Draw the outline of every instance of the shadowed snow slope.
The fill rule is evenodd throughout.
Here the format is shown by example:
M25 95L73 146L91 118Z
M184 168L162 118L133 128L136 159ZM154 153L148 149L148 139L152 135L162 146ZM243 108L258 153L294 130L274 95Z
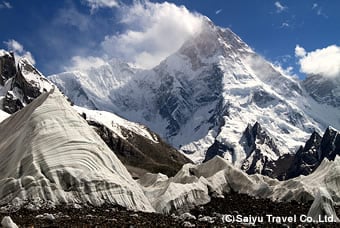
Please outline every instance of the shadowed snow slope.
M201 205L210 201L210 196L220 196L231 191L248 194L252 196L281 201L288 201L295 200L305 202L314 199L319 191L327 192L329 196L335 203L339 204L340 158L338 157L333 161L324 160L314 173L307 176L302 176L285 181L280 181L263 176L258 174L254 175L248 175L237 168L226 160L217 156L207 162L199 165L188 164L184 166L174 178L167 178L163 176L148 174L147 178L142 178L138 181L143 187L146 195L150 200L156 211L160 212L167 213L180 209L186 209L197 205ZM325 207L330 208L329 204L325 206L320 200L316 203L319 207ZM314 213L319 213L315 209L311 209Z
M42 202L48 202L53 204L70 203L100 205L106 203L117 204L132 209L147 211L153 211L153 209L138 185L132 178L124 166L110 150L101 139L68 103L56 88L47 93L44 93L23 109L5 120L0 125L0 205L8 205L21 206L27 200L38 205Z

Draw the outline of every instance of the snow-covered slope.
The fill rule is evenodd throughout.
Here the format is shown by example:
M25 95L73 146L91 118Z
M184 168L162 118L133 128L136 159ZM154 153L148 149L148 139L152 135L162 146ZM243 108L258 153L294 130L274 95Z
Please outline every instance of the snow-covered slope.
M320 196L317 196L321 190L323 195L327 194L329 199L337 205L340 203L339 179L340 175L340 157L336 157L335 161L329 161L325 159L315 172L308 176L302 176L285 181L279 181L258 174L249 176L224 159L217 156L207 162L199 165L187 164L178 173L174 178L167 178L161 175L155 175L147 174L145 178L141 178L139 182L143 187L146 196L150 199L151 203L157 211L165 213L170 213L175 210L183 210L209 202L211 195L223 198L223 194L233 191L240 193L244 193L253 196L263 198L269 198L275 201L288 201L295 200L305 202L317 198L313 208L311 210L311 214L321 214L318 208L329 207L329 201L325 202L320 201ZM328 212L332 213L333 209L328 208Z
M303 81L303 85L311 96L316 100L321 103L329 104L329 105L340 108L340 75L339 75L335 77L328 77L321 75L310 75Z
M77 71L61 73L57 76L50 76L49 78L60 88L65 88L63 91L67 97L68 97L78 105L84 107L91 109L96 109L109 111L114 109L115 105L113 103L111 91L114 90L118 90L123 87L127 87L131 79L139 70L134 68L127 64L113 58L111 61L96 68L94 67L88 68L82 71ZM133 87L129 92L135 92Z
M116 204L135 210L153 211L152 207L140 188L123 165L88 124L69 104L61 93L57 89L44 93L37 98L24 108L2 122L0 128L0 206L21 206L27 203L38 206L44 203L50 205L66 203L101 205L105 203Z
M237 166L251 168L246 164L252 164L258 172L262 172L264 161L276 160L280 155L288 153L295 153L298 148L305 143L313 131L322 132L330 125L340 130L340 108L327 104L322 104L310 96L300 84L298 80L286 74L258 55L230 30L217 27L207 20L200 34L191 38L175 53L167 58L154 69L141 71L132 68L126 64L111 62L106 65L79 72L69 72L49 77L77 105L92 106L99 109L113 112L131 121L139 122L147 126L160 135L172 145L179 149L195 162L201 162L206 159L207 150L213 156L214 149L218 148L215 154L221 154ZM256 149L249 149L249 145L243 140L248 125L260 124L262 130L275 148L270 147L268 143L255 141Z
M156 135L146 128L144 125L132 122L124 119L112 113L104 111L90 110L82 107L76 106L73 107L81 114L85 114L85 119L89 121L95 121L105 125L107 127L123 138L126 138L122 131L127 130L134 133L142 136L148 140L149 140L155 143L159 143L157 135Z

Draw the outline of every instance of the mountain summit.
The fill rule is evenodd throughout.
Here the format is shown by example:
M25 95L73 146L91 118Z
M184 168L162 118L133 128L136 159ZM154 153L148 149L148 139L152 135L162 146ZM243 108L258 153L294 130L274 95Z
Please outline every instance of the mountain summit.
M195 162L207 161L207 150L209 158L218 153L239 167L243 167L247 172L264 172L264 163L277 159L283 154L294 153L309 137L312 132L322 132L330 125L340 130L339 107L322 103L307 93L299 80L286 74L256 53L231 30L217 27L207 18L201 32L187 40L179 50L168 57L152 70L135 69L127 64L114 60L99 67L53 75L50 78L75 104L113 112L129 120L142 123L160 135L172 145L180 150Z

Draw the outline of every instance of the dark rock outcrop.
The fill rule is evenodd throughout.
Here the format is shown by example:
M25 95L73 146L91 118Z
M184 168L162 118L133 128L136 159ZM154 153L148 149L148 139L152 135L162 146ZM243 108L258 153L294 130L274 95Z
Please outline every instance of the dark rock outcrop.
M324 158L326 158L329 160L334 160L336 155L340 155L340 133L335 129L329 126L326 130L322 138L317 132L313 132L311 136L304 146L299 148L296 154L290 154L282 156L276 161L272 162L268 165L273 171L269 176L276 178L280 180L284 180L296 177L300 175L309 175L320 165Z
M192 162L182 154L161 140L160 137L154 134L157 139L157 143L156 143L121 126L121 133L125 136L123 138L102 124L94 121L88 120L88 122L109 147L118 157L126 167L133 177L138 177L145 174L146 172L157 173L162 173L173 177L181 168L184 164Z
M15 65L15 60L14 55L5 52L4 54L0 56L0 84L5 87L4 89L5 95L1 109L11 114L21 109L26 105L33 101L36 98L43 92L47 92L53 85L27 60L23 58L19 60L17 67ZM48 88L45 88L46 84Z
M271 159L268 154L279 156L279 151L274 141L266 132L257 121L253 126L249 125L246 128L240 141L240 144L244 147L247 157L243 164L241 168L249 174L259 173L265 175L269 175L273 171L268 167L267 163L271 161Z
M4 86L6 81L10 78L14 77L16 73L16 69L14 55L13 53L4 53L4 55L0 56L0 85Z

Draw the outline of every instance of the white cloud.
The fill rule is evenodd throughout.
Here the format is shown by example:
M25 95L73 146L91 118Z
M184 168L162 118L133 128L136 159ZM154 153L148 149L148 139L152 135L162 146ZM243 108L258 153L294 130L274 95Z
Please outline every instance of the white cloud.
M306 55L306 52L304 48L298 45L296 45L295 50L295 56L298 57L302 58L303 57Z
M278 13L282 13L280 12L284 11L288 9L288 7L283 5L278 1L277 0L274 4L276 8L276 12Z
M306 53L304 49L297 45L297 47L295 50L297 58L299 56L300 71L307 74L317 74L326 77L340 77L340 46L332 45L322 49L318 49L314 51Z
M280 27L281 28L289 28L290 27L289 23L285 22L283 22Z
M9 9L13 8L11 4L9 2L3 1L4 2L0 3L0 9L4 8Z
M92 13L96 10L100 8L111 8L118 7L119 5L118 0L84 0L87 5L91 8L91 13Z
M110 57L120 57L140 67L146 68L150 68L155 66L168 56L179 49L182 44L191 36L199 32L202 25L202 16L190 12L183 6L179 7L174 4L166 2L162 3L152 3L148 1L137 1L131 6L120 7L122 16L121 23L125 26L126 30L120 34L116 34L111 36L106 36L101 45L106 54Z
M18 41L11 39L13 40L8 40L7 42L3 42L6 44L9 51L13 51L15 55L16 59L24 58L28 60L30 63L34 65L35 63L35 61L31 53L30 52L25 50L22 44L21 45Z
M73 56L71 60L71 66L65 67L66 72L67 71L80 70L86 70L91 68L94 67L94 68L99 67L106 64L106 61L101 58L92 56L83 57L81 56Z
M222 9L220 9L216 11L215 14L217 15L221 13L222 11Z
M317 8L318 6L318 4L317 3L313 3L312 8L313 9Z

